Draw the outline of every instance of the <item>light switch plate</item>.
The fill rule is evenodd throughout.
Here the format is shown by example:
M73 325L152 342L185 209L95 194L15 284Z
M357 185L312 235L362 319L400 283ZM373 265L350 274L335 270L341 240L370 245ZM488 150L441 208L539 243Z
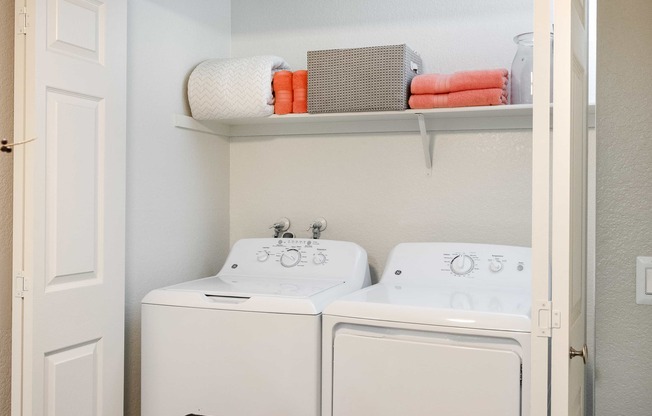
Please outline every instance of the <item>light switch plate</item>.
M652 257L644 257L638 256L636 262L636 304L647 304L652 305Z

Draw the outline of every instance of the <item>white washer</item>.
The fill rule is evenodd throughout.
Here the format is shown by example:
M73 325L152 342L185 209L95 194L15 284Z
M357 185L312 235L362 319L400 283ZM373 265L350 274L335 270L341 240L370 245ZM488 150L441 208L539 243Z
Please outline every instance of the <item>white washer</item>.
M366 251L354 243L323 240L293 239L244 239L234 245L222 269L216 276L192 281L152 291L142 300L142 380L141 395L143 416L225 415L233 416L306 415L320 415L321 313L324 307L335 299L370 284Z
M529 415L530 294L531 249L522 247L452 243L404 243L394 248L389 257L380 283L341 298L325 308L323 317L322 416L357 416L436 415L459 416L477 415L490 416Z

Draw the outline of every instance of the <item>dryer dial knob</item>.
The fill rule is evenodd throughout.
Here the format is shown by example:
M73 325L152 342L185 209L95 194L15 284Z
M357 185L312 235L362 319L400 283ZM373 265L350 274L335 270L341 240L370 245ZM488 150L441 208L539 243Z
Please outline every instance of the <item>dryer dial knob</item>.
M296 249L288 249L281 255L280 262L284 267L293 267L297 265L301 260L301 253Z
M450 268L453 273L457 275L464 275L470 273L474 268L474 260L469 256L464 254L460 254L453 258L450 264Z
M490 271L494 272L498 272L502 270L503 268L503 264L501 260L497 259L494 259L490 261L489 266Z

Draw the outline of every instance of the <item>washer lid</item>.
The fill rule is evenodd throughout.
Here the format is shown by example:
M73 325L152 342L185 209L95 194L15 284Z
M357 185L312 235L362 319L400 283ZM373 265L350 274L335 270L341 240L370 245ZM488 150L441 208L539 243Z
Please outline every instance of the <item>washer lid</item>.
M470 328L526 332L531 331L530 307L531 303L529 290L504 288L479 287L476 283L469 285L460 284L452 285L430 285L381 283L358 291L337 300L325 309L324 314L329 315L398 322Z
M285 297L311 297L345 282L328 279L255 277L222 275L209 278L196 280L165 288L164 290L191 291L199 291L208 296L233 296L250 297L255 295Z
M142 304L179 307L257 312L314 315L320 314L326 306L334 299L351 292L351 288L344 280L338 281L331 279L249 277L239 276L216 276L207 278L195 280L151 291L143 299Z

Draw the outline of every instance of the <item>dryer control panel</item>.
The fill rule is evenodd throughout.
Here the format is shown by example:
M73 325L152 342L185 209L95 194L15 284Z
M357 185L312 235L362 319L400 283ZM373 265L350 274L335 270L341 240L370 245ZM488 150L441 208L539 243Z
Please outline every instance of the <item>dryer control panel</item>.
M511 284L525 281L529 285L531 273L531 249L527 247L485 244L461 243L404 243L396 246L389 256L382 280L387 278L428 280L437 279L477 279L484 282L490 282Z

